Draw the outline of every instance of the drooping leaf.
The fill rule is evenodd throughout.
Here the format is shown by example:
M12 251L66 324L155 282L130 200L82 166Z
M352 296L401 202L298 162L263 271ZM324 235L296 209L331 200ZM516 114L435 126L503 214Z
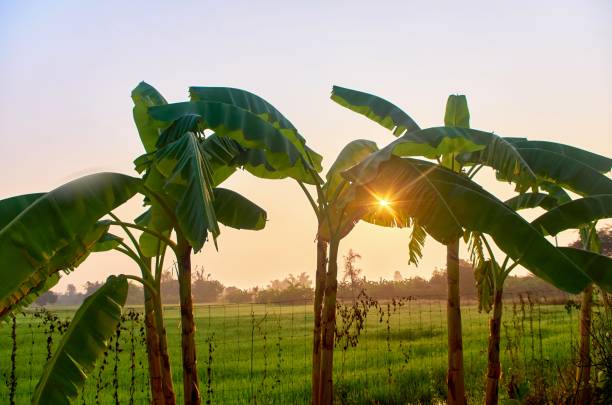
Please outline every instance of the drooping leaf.
M33 193L29 194L16 196L0 200L0 230L1 230L23 211L45 193Z
M466 95L449 95L446 106L444 122L446 127L470 128L470 115Z
M141 180L117 173L98 173L72 181L38 198L0 231L0 318L13 310L18 303L32 291L40 288L48 277L58 271L75 265L97 240L91 240L98 220L103 216L132 197L141 187ZM77 257L69 257L68 252L74 253Z
M587 165L601 173L608 173L612 168L612 159L595 153L565 144L553 142L532 140L528 140L524 138L504 138L507 140L514 146L521 149L535 149L544 150L568 157Z
M463 236L465 231L476 231L490 235L501 250L537 276L565 291L579 293L590 280L577 266L561 253L542 236L540 232L502 202L465 177L427 162L393 157L379 167L379 172L373 180L364 184L359 188L355 197L349 204L348 212L359 218L369 211L378 211L383 224L390 222L389 217L395 217L397 223L408 223L410 218L415 218L433 238L444 244L449 243ZM385 195L390 203L391 210L380 212L375 195ZM357 184L361 183L355 176L362 172L357 168L344 173L348 178Z
M478 305L478 311L480 312L484 311L488 313L492 310L494 286L493 277L494 272L493 267L495 264L490 260L483 260L479 265L474 267L474 277L477 289Z
M474 269L482 266L486 259L484 254L484 250L482 238L482 234L480 232L476 232L472 231L464 234L464 240L466 239L466 235L468 236L467 240L468 246L468 251L470 255L470 259L472 262Z
M337 86L333 86L332 90L331 99L342 106L367 117L388 129L396 136L398 136L419 130L420 128L412 118L398 107L386 100L374 95L363 92Z
M168 127L162 131L156 143L156 147L159 149L175 141L187 132L192 132L200 135L203 131L203 125L202 118L198 115L192 114L188 114L178 118Z
M188 133L172 143L157 151L155 163L155 167L165 178L163 190L153 189L155 191L162 191L175 201L175 212L179 227L187 240L196 252L202 248L209 230L215 237L220 234L213 206L212 180L209 165L198 137L192 133Z
M92 372L97 358L107 349L108 341L113 334L121 318L122 308L126 302L128 290L128 283L125 277L110 276L102 287L85 300L74 316L51 358L45 366L32 398L32 404L51 404L55 405L69 404L76 398L86 379L88 374Z
M220 136L213 134L202 141L202 148L210 164L213 187L216 187L234 173L238 165L237 161L241 155L245 153L246 149L241 147L239 143L229 138Z
M612 258L599 254L585 250L568 247L559 247L558 249L571 260L579 266L585 274L589 276L595 283L609 293L612 293Z
M583 196L602 194L612 194L612 180L591 167L576 160L570 157L546 150L542 149L527 149L517 148L517 150L527 164L540 180L553 183ZM504 180L508 180L505 174L499 173L499 177Z
M280 130L262 118L248 111L230 104L211 102L198 101L171 104L150 108L149 113L156 119L170 123L182 116L192 114L202 117L204 127L212 130L219 136L224 136L235 140L242 146L249 149L262 149L267 151L267 160L277 171L292 167L297 164L306 164L300 152Z
M264 228L266 223L267 215L266 211L238 193L224 188L214 188L214 206L218 221L227 226L237 229L259 230Z
M306 146L306 141L298 132L297 128L281 113L270 103L258 96L250 92L241 89L225 87L189 87L190 97L192 101L198 101L219 102L233 105L248 111L262 118L280 130L280 131L300 152L307 162L309 162L317 172L321 171L322 156L313 151Z
M170 123L158 121L151 117L148 112L148 107L158 106L168 104L164 98L155 88L142 81L132 92L131 96L134 104L133 113L133 117L140 136L141 141L147 153L152 152L156 149L156 143L161 131L169 125Z
M606 218L612 218L612 194L610 195L597 195L585 197L568 202L550 210L534 220L531 224L537 229L541 229L545 235L555 235L562 231L569 229L577 229L594 221Z
M241 168L260 178L269 179L275 179L294 178L308 184L315 184L315 182L321 182L317 178L313 178L311 172L307 170L307 164L297 164L289 168L281 170L274 169L268 161L267 151L260 149L248 149L244 148L237 142L230 138L218 136L214 134L205 139L202 143L204 151L210 159L214 187L219 185L239 168Z
M522 193L506 201L505 200L505 204L512 209L516 211L524 209L529 209L533 208L540 207L548 211L558 205L558 201L553 197L548 194L542 193Z
M412 231L410 237L408 248L409 252L409 259L408 263L418 265L418 261L422 258L422 250L424 246L426 237L426 232L424 228L420 226L418 220L414 220L412 226Z

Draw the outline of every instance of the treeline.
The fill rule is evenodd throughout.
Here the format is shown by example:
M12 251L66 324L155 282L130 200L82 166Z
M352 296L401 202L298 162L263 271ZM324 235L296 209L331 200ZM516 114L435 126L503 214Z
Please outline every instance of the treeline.
M283 280L273 280L264 288L241 289L233 286L225 286L200 269L196 271L192 286L193 301L197 303L293 303L300 304L312 302L314 291L310 277L305 272L295 276L291 274ZM403 278L400 272L395 272L393 280L380 279L375 281L360 277L361 270L355 267L355 261L361 256L351 251L345 258L345 267L344 276L338 287L338 300L349 301L357 297L362 290L370 297L380 300L403 297L442 299L446 297L446 269L436 270L428 280L421 277ZM566 294L533 276L520 277L511 275L506 281L504 294L509 297L528 294L552 298L566 297ZM97 290L102 284L98 282L87 282L84 286L84 292L79 293L74 285L68 285L65 293L48 292L39 297L37 305L78 305L87 297ZM162 303L174 305L179 303L179 283L171 271L163 272L161 283ZM460 267L460 288L464 299L477 299L477 292L471 263L461 260ZM143 287L131 282L128 297L128 305L139 305L143 303Z

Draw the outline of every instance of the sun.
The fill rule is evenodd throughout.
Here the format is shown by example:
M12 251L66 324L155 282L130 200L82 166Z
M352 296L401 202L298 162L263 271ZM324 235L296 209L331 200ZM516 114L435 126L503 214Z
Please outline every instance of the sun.
M391 207L389 206L391 205L390 201L387 200L382 198L379 198L378 201L379 206L385 208Z

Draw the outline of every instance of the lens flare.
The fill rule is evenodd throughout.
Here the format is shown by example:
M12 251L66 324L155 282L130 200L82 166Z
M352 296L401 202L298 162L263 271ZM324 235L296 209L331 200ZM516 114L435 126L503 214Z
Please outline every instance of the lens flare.
M381 207L385 208L390 207L391 202L385 199L380 198L378 199L378 203Z

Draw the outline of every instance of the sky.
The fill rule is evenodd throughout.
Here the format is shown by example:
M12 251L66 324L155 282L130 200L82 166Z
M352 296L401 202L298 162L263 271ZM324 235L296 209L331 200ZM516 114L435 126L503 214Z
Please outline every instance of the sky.
M489 1L307 2L195 1L191 2L123 1L90 2L57 0L52 2L0 2L0 199L19 194L49 190L77 177L100 171L114 171L134 175L132 160L144 152L132 120L130 92L142 79L154 86L171 102L186 100L189 85L241 87L267 99L294 123L311 147L323 155L326 170L345 144L357 138L371 139L382 147L394 139L386 129L330 101L329 96L333 84L373 93L392 101L409 113L423 127L442 125L446 98L452 93L468 95L472 127L506 136L520 136L566 143L612 156L612 3L606 0L493 2ZM193 263L225 284L241 287L264 286L271 280L306 271L314 279L316 218L298 186L292 180L264 181L240 172L224 183L267 209L269 221L265 230L257 232L222 229L217 252L211 244L193 257ZM363 256L358 264L368 279L391 278L396 270L406 277L429 277L434 269L444 267L445 248L429 237L419 266L407 265L409 230L385 229L362 223L341 243L341 256L351 248ZM119 253L103 253L92 256L73 273L62 278L56 290L64 290L69 282L80 288L87 281L103 280L111 273L137 274L136 267ZM495 182L492 174L483 171L476 180L501 198L511 197L513 188ZM135 199L116 212L128 221L142 212L141 199ZM566 232L558 242L569 242L576 236Z

